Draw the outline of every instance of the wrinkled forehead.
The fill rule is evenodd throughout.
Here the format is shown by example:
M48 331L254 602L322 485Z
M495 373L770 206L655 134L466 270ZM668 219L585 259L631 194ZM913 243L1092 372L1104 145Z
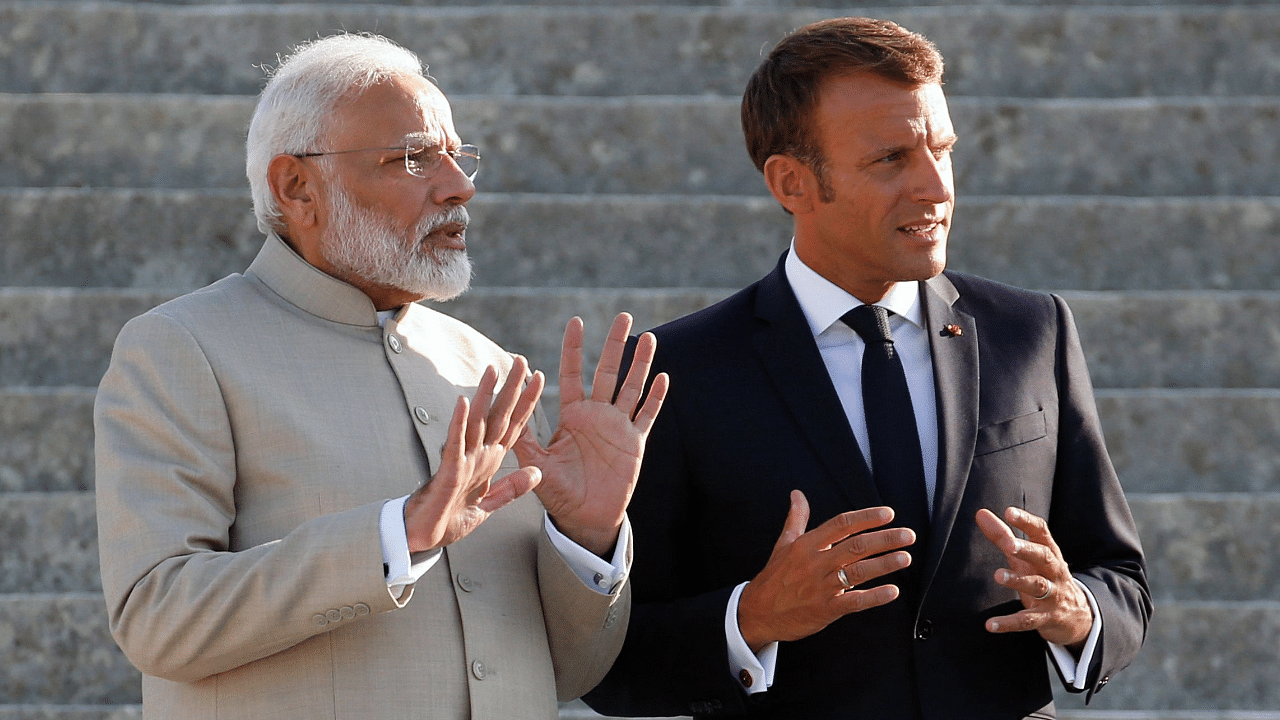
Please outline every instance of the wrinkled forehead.
M352 93L337 104L330 132L330 145L334 147L375 147L392 146L411 142L432 145L456 145L458 141L450 106L443 93L427 79L419 76L397 76Z

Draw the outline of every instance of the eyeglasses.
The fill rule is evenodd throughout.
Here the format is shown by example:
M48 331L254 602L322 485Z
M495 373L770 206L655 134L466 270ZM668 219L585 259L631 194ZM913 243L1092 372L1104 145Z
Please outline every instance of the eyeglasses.
M293 155L300 158L343 154L359 152L396 150L403 151L405 168L408 173L417 177L426 178L438 169L446 156L452 159L458 168L469 180L473 180L478 172L480 157L478 146L466 144L460 146L454 151L433 146L429 147L417 144L410 144L406 146L399 146L364 148L336 151L301 153Z

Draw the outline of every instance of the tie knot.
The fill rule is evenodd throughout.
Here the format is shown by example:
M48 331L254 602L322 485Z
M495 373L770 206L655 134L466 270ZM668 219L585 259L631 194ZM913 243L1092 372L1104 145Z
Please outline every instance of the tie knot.
M893 342L888 319L891 313L885 308L874 305L861 305L851 310L842 316L842 320L860 336L865 343L880 342Z

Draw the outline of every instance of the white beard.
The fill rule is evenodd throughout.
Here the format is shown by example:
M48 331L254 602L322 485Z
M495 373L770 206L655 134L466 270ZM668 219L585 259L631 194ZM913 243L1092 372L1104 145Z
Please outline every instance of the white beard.
M322 238L321 252L326 261L340 274L359 278L373 285L404 291L429 300L444 301L457 297L468 289L472 273L471 262L465 250L424 248L419 241L443 225L451 223L468 224L469 216L464 205L452 206L422 220L408 237L399 235L387 220L371 210L357 206L342 186L334 184L331 193L333 217Z

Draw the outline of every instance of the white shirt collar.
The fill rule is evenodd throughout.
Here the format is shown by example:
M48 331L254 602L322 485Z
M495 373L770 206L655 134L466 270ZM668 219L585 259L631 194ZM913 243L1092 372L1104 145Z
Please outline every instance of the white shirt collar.
M806 265L797 255L793 240L784 264L784 270L794 293L815 337L822 334L850 310L864 303L836 285ZM919 283L914 281L896 283L884 298L876 304L886 308L918 327L923 327L919 287Z

